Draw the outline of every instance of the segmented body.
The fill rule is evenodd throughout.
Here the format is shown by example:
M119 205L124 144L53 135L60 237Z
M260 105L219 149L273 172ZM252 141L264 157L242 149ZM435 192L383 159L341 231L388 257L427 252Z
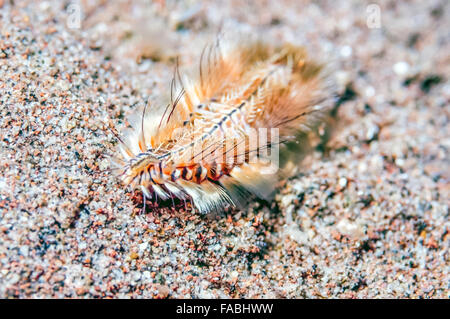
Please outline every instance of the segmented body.
M323 88L319 65L307 59L303 49L290 46L272 47L254 40L245 45L232 41L213 45L202 54L209 57L201 59L198 80L182 79L172 80L172 90L177 85L181 91L161 114L144 110L140 128L129 135L128 141L121 144L122 156L117 159L122 171L120 175L124 183L141 190L148 199L177 197L191 200L199 211L206 212L219 209L228 204L234 205L250 192L263 197L271 194L279 173L261 174L261 170L268 166L265 150L284 141L288 141L300 131L306 129L314 113L322 109L318 104L323 101ZM269 132L264 141L253 134L262 128Z

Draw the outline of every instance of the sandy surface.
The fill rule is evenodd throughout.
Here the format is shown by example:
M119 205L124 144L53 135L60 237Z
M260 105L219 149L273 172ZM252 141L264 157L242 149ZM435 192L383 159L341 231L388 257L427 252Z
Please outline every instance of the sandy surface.
M360 1L319 1L316 5L303 1L221 1L202 4L194 1L164 2L146 5L147 1L82 4L83 17L78 28L70 1L0 1L0 297L136 297L181 298L228 297L349 298L380 297L449 298L449 166L450 128L449 123L450 75L450 9L447 1L380 1L380 28L368 28L367 4ZM127 125L127 119L150 98L166 94L177 54L182 65L193 65L203 45L212 39L221 25L263 34L267 38L305 44L316 54L329 57L335 66L334 76L341 96L335 110L334 125L324 129L327 137L309 157L310 165L283 185L273 203L254 202L246 211L228 212L213 218L168 208L141 213L139 198L123 188L111 174L104 171L108 166L106 156L115 150L115 137L102 129L105 122L120 130Z

